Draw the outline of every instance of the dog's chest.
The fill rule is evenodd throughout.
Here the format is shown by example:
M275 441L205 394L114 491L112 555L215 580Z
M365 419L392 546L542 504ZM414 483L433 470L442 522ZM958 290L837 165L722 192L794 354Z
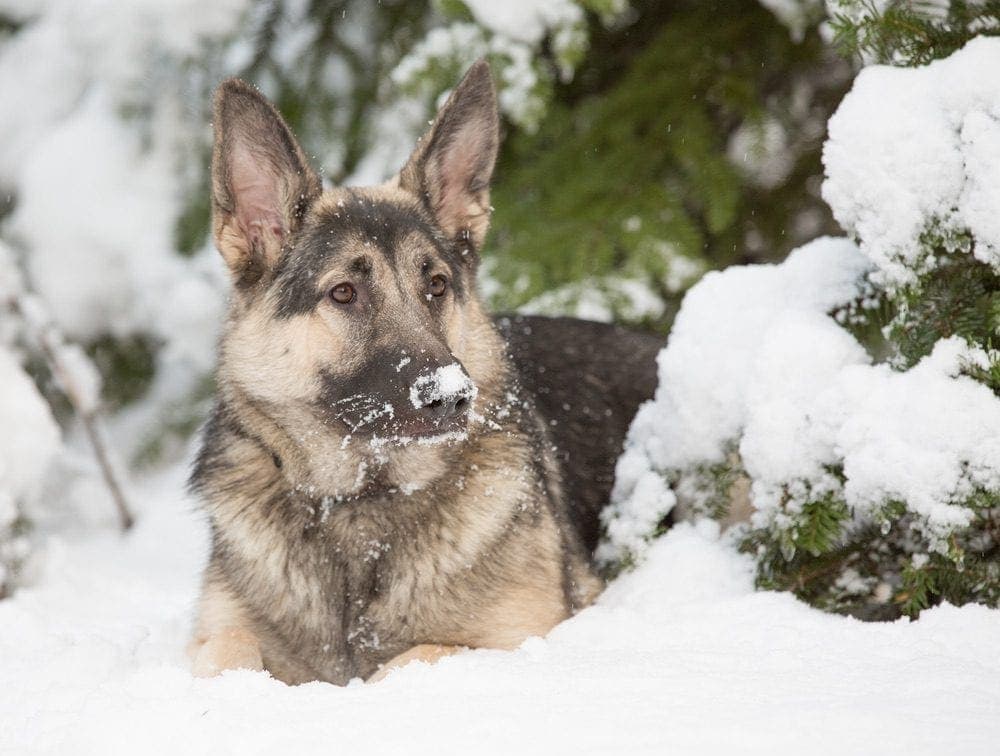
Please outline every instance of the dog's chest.
M284 627L291 618L300 629L294 635L295 656L316 666L320 677L368 676L383 662L419 643L448 640L458 644L469 643L463 636L502 588L506 578L496 566L502 561L503 544L527 532L544 509L540 502L526 502L522 491L508 490L492 494L487 502L453 495L447 506L414 496L402 501L347 505L329 512L301 544L288 549L290 579L282 588L286 593Z

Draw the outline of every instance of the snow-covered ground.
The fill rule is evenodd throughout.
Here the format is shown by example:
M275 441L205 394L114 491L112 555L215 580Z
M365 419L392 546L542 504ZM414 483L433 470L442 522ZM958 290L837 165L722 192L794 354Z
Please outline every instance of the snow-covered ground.
M430 667L418 664L395 672L379 684L285 686L260 672L231 672L215 679L194 679L183 652L208 539L204 523L183 491L182 468L140 483L141 515L133 534L123 538L105 530L49 543L40 581L0 605L0 753L214 753L817 753L996 754L1000 741L1000 612L973 605L931 609L916 623L869 624L812 610L787 594L753 592L750 564L724 544L708 525L681 525L653 545L643 566L612 584L595 606L514 652L470 651Z

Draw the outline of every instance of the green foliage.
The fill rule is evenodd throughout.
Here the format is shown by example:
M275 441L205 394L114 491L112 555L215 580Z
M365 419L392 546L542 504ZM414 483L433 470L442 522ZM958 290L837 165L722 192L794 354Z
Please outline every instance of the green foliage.
M103 337L89 344L86 351L102 376L114 376L114 381L105 381L102 386L102 405L109 410L117 409L141 398L151 383L155 373L157 344L147 336L139 334L123 338Z
M877 3L872 0L837 0L837 11L832 14L831 23L835 36L835 43L846 56L873 62L905 66L916 66L950 55L975 36L1000 34L1000 0L952 0L944 4L930 0L891 0L887 3Z
M516 121L508 121L494 189L494 231L487 249L497 281L495 307L514 308L548 291L578 282L604 289L601 279L611 276L640 281L667 304L654 319L630 315L630 303L611 293L602 299L618 318L665 328L682 293L704 270L747 259L778 259L812 235L834 230L833 222L816 193L823 122L842 95L847 79L815 32L797 44L771 14L756 4L657 3L652 0L579 0L587 13L585 27L553 35L530 63L537 78ZM403 56L411 54L431 30L457 23L475 24L462 0L383 4L377 7L354 0L309 3L300 10L285 0L258 3L247 23L253 53L239 75L259 83L277 104L309 153L323 156L323 172L335 184L347 179L385 135L374 127L377 111L401 97L417 97L430 115L439 94L453 86L466 64L467 51L424 56L413 73L395 82L389 76ZM765 187L758 184L726 152L738 127L762 127L767 119L778 121L794 137L782 150L791 161L784 180ZM175 230L178 249L188 255L204 247L209 221L207 154L204 144ZM490 47L488 32L480 30L477 44L485 45L502 87L512 59L503 45ZM288 25L296 24L309 39L293 62L279 54ZM809 127L789 114L807 92ZM365 17L366 39L360 40L343 19ZM336 86L330 76L331 60L345 69ZM794 219L809 216L811 225L801 229ZM569 293L564 310L572 311L575 294Z
M874 620L916 615L939 602L1000 605L1000 490L977 489L957 492L951 503L969 512L970 524L943 533L935 532L902 501L886 501L875 515L859 516L848 507L840 489L803 501L790 498L767 526L744 526L742 548L756 557L759 587L790 591L816 607ZM919 241L923 250L913 285L891 290L869 289L860 299L830 314L864 344L876 361L887 361L897 370L908 370L928 355L942 338L960 337L975 351L962 372L1000 395L1000 272L973 257L977 241L968 234L942 235L932 221ZM838 46L847 54L868 61L914 66L951 54L977 34L1000 34L1000 2L888 2L880 11L874 2L843 0L832 20ZM722 480L741 468L735 461L709 473ZM843 471L827 470L844 483ZM713 515L721 519L724 510L716 507Z
M974 601L996 607L1000 600L1000 491L976 490L952 502L973 512L972 522L943 542L923 531L904 503L890 500L866 526L852 523L852 513L838 494L804 505L800 513L778 519L769 527L749 531L742 546L757 557L759 586L770 589L789 590L815 606L868 619L889 619L902 615L916 617L921 610L945 600L957 605ZM949 252L927 237L928 253L940 262L909 288L873 294L866 309L855 303L837 317L879 357L888 358L897 369L907 370L929 354L939 339L957 336L984 350L985 361L967 365L963 372L1000 395L1000 353L993 347L1000 335L1000 275L967 252Z
M900 615L917 616L921 610L945 600L956 605L975 601L996 607L1000 602L1000 491L976 490L954 502L974 513L969 527L957 531L943 544L921 530L903 502L887 502L871 526L850 527L851 512L838 495L804 505L800 514L778 521L769 528L749 531L743 548L757 556L759 586L790 591L816 606L869 619L889 619ZM967 365L963 372L1000 395L1000 354L994 346L1000 334L1000 277L994 269L974 259L968 251L956 254L928 242L928 254L936 256L940 264L918 278L916 285L890 293L879 292L868 310L853 309L842 319L858 337L876 344L870 351L889 358L897 369L909 369L930 353L939 339L957 336L984 350L985 361Z
M296 134L300 136L308 153L328 155L331 142L341 146L337 162L323 167L335 184L354 171L379 137L371 128L373 112L380 101L379 92L402 51L411 47L423 36L431 19L428 3L424 0L379 4L377 8L357 0L311 0L305 7L304 17L297 17L298 8L284 0L267 0L251 35L254 41L254 53L248 64L238 75L262 84ZM282 25L296 24L310 29L310 43L303 46L291 66L280 52ZM346 68L341 87L332 86L330 66L331 59ZM343 22L348 16L365 18L365 34L359 37L356 25Z
M920 611L943 601L958 605L972 601L992 606L1000 606L1000 562L995 544L990 552L978 554L963 554L959 561L939 554L932 554L925 558L911 559L901 573L902 585L895 598L903 614L916 617Z
M916 285L899 292L897 296L897 314L891 325L890 340L897 347L902 366L909 367L931 352L934 345L941 338L960 336L973 345L985 345L1000 332L1000 276L990 267L976 260L969 253L953 256L942 256L943 263L932 273L922 276Z
M742 542L742 549L755 557L757 564L757 585L766 590L789 590L805 601L824 609L872 620L884 620L904 616L916 617L922 610L944 601L957 605L973 602L1000 606L1000 495L981 491L972 496L982 505L971 528L952 536L943 552L930 551L913 526L913 520L901 502L887 504L881 524L852 525L848 507L835 497L808 505L796 527L749 530Z
M804 185L819 173L819 139L786 147L796 158L786 180L768 189L756 184L727 153L731 136L740 125L761 124L776 112L787 117L793 83L807 84L809 73L826 62L824 45L815 34L796 45L768 12L758 7L706 6L700 3L634 4L641 17L635 26L616 32L592 31L592 49L571 85L559 88L554 102L537 133L510 132L501 158L493 199L496 208L490 250L503 264L494 269L501 284L496 305L510 309L569 282L618 276L640 280L670 304L705 270L748 258L779 259L802 238L789 231L791 217L812 211L820 220L817 232L833 228L826 210ZM843 82L834 74L811 88L812 103L821 123L842 93ZM748 251L747 237L756 239L758 252ZM667 307L662 319L669 320L674 309Z
M137 468L151 467L171 453L182 453L187 441L203 423L211 410L211 404L215 394L215 380L210 376L204 376L190 395L179 401L169 403L159 411L159 421L155 426L154 431L141 440L130 462Z
M796 523L792 528L784 530L782 534L781 549L786 556L793 556L796 551L803 550L814 557L827 553L840 543L844 533L844 526L850 517L848 507L836 496L829 494L818 500L806 503L799 514L794 518Z

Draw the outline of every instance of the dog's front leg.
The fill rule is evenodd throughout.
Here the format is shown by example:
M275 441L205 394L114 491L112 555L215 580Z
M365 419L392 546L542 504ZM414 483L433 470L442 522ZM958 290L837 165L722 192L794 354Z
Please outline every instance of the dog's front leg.
M394 657L380 667L378 671L373 674L368 678L367 682L377 682L385 678L391 671L405 666L414 661L422 661L428 663L433 663L443 657L463 651L465 647L430 644L420 644Z
M245 613L227 588L208 577L203 587L195 633L188 647L188 653L192 661L192 673L199 677L212 677L226 670L237 669L264 670L259 641L246 618Z
M219 630L200 642L196 639L192 644L192 673L198 677L212 677L226 670L237 669L263 670L263 663L258 641L254 635L239 627L227 627Z

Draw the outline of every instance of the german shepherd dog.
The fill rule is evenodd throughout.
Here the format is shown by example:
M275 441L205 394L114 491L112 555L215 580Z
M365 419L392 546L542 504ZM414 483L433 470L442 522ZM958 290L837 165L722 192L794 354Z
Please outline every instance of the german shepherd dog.
M230 668L264 669L289 684L320 680L343 684L354 677L371 678L416 658L429 661L462 648L512 649L588 605L603 587L589 560L624 435L637 406L656 388L654 358L662 340L572 319L516 318L492 320L477 298L475 275L490 216L489 187L499 142L499 119L489 66L482 60L468 70L399 174L378 187L324 189L275 107L253 88L235 78L220 85L214 101L213 238L233 277L233 294L219 349L217 400L190 480L210 519L212 542L191 649L195 674L211 675Z

